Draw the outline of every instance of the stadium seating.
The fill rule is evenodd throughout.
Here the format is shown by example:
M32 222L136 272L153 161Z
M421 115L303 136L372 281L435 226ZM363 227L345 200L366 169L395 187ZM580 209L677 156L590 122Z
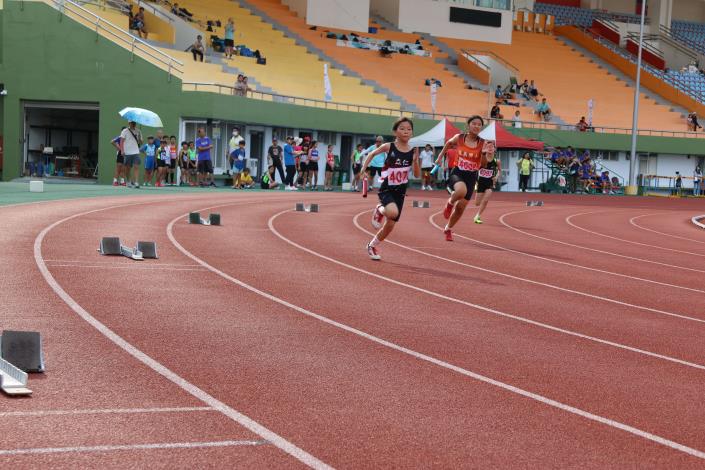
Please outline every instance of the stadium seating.
M671 26L671 31L674 38L684 41L685 44L695 49L702 54L705 54L705 24L683 21L677 21L673 20Z
M557 26L564 25L571 25L585 27L590 27L594 19L599 18L607 18L616 21L631 23L640 23L640 16L635 14L621 13L613 13L602 11L589 9L536 2L534 6L534 12L548 14L555 16L555 21Z

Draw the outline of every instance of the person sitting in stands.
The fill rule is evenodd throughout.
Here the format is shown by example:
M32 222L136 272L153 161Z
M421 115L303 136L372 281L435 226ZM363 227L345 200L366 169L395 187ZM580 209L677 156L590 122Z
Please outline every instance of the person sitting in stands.
M491 107L490 118L502 120L503 119L503 115L501 114L500 103L498 100L492 108Z
M703 127L699 124L696 112L692 112L690 113L689 113L687 118L688 130L693 132L697 132L698 129Z
M609 173L609 171L603 171L601 175L601 182L602 190L603 194L615 194L612 190L611 179Z
M500 85L497 85L497 87L495 91L495 98L501 102L502 104L507 105L519 107L519 103L514 103L509 101L512 97L513 96L509 93L503 91Z
M527 100L531 100L532 98L530 94L528 80L524 80L522 84L520 85L519 90L520 94Z
M195 42L186 50L190 50L192 52L194 61L197 61L199 57L201 62L205 61L204 60L205 47L202 42L202 36L198 35Z
M551 118L551 110L550 106L547 102L546 98L543 98L541 102L537 105L535 113L541 117L545 121L549 121Z
M531 96L531 99L538 101L539 92L534 83L534 80L531 80L529 85L528 88L529 95Z
M577 131L582 132L586 132L590 126L587 122L585 117L583 115L580 120L575 126Z

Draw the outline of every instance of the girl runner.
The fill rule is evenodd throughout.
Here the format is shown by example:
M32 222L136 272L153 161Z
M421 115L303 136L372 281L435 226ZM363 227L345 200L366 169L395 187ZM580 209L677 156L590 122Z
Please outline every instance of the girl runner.
M163 140L157 152L157 166L158 168L156 187L163 187L165 182L167 173L167 169L170 163L170 148L169 143Z
M453 241L452 228L459 220L472 196L480 168L485 166L488 159L492 159L495 151L493 142L485 141L478 136L484 124L483 118L476 115L470 117L467 122L467 134L457 134L445 144L435 163L439 166L448 148L455 145L457 149L457 166L452 170L447 184L451 194L443 214L445 218L449 219L444 231L446 241Z
M188 153L190 162L189 161L190 186L195 186L197 179L197 152L195 148L195 144L193 141L189 141L188 145L189 145Z
M172 186L176 185L176 169L178 158L178 154L179 150L177 146L176 137L171 135L169 148L170 150L170 160L168 168L168 184Z
M474 222L477 224L482 224L481 216L486 207L493 192L493 188L496 186L498 178L501 173L501 162L496 158L491 158L493 159L486 164L485 168L481 168L478 173L477 193L475 201L475 205L480 207L474 218Z
M356 192L359 191L358 184L361 178L361 173L362 161L364 146L360 143L356 146L356 150L351 158L353 163L352 167L353 175L354 175L352 183L352 191Z
M181 149L179 152L179 159L180 179L179 186L186 185L189 183L189 168L190 164L189 151L189 143L185 141L181 143Z
M410 147L409 140L413 134L413 123L410 119L403 117L396 121L392 128L396 138L394 142L382 144L368 154L361 168L363 175L368 166L378 154L386 154L382 175L382 182L378 194L380 202L373 211L372 224L375 229L380 229L367 246L367 253L372 260L381 260L377 247L392 231L402 212L409 176L409 170L413 168L414 176L420 177L418 148Z
M318 170L319 152L317 146L318 145L317 141L312 141L308 156L309 163L308 169L309 179L311 186L311 190L316 191L318 190L317 186L318 178Z
M335 166L335 156L333 153L333 145L328 145L326 159L325 179L324 188L325 191L333 191L333 187L332 183L334 170Z

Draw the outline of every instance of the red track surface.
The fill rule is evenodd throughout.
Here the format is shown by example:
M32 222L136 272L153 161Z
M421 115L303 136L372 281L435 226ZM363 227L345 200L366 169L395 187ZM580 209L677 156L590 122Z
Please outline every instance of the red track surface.
M705 233L690 224L690 216L703 211L696 202L653 199L543 196L545 207L525 207L526 195L497 194L480 226L473 225L469 214L458 226L454 244L443 241L441 215L407 205L401 222L389 241L382 244L382 263L371 262L364 253L372 201L349 195L256 194L215 197L209 195L99 199L0 208L7 227L0 234L3 245L0 291L5 329L39 330L44 336L48 373L30 376L31 399L0 398L0 463L22 467L290 467L299 465L343 467L684 467L702 468L705 452L705 312ZM160 259L141 262L99 256L95 250L101 236L118 235L130 245L138 239L157 240ZM223 227L188 226L185 213L218 205ZM319 214L290 212L296 200L322 203ZM409 196L430 199L434 208L443 207L441 193Z

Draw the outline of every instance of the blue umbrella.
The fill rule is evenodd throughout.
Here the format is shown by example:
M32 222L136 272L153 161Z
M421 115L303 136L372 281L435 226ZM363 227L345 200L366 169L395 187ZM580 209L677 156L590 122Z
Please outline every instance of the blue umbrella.
M131 107L127 107L120 111L119 115L130 122L135 122L138 124L150 127L164 127L160 117L154 112L144 109Z

